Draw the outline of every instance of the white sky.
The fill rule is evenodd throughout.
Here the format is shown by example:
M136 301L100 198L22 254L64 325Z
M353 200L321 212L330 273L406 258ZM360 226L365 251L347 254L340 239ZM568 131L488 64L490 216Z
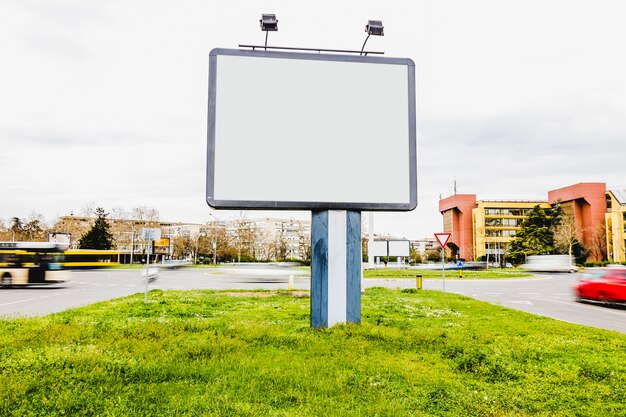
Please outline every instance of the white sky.
M114 208L155 207L163 220L200 222L239 215L210 209L205 202L206 128L209 51L215 47L236 48L238 44L261 44L265 41L258 22L262 13L276 13L280 30L269 35L269 45L351 49L361 49L368 19L382 19L386 36L369 38L366 50L383 50L389 57L409 57L417 63L418 208L410 213L376 213L375 231L413 238L429 237L443 229L438 207L439 195L451 195L456 177L458 193L474 193L483 199L547 199L547 191L580 182L606 182L609 188L626 188L626 23L626 2L618 0L435 1L276 1L4 0L0 3L0 220L40 213L49 221L92 204L110 211ZM280 213L249 213L248 217L275 215ZM309 213L281 213L305 219Z

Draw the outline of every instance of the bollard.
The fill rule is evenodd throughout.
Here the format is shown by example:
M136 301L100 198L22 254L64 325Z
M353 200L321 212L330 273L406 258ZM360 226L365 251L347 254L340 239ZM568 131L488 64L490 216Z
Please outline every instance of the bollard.
M419 290L423 289L422 288L422 276L423 275L420 274L416 275L416 288Z
M463 278L463 270L461 269L459 269L459 278Z
M293 291L294 281L294 276L292 275L289 276L288 287L288 291Z

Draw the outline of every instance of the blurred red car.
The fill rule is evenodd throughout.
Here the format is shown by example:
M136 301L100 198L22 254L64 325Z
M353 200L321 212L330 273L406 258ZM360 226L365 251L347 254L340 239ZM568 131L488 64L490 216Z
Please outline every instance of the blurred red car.
M574 291L578 301L587 300L599 301L607 303L626 303L626 267L607 267L604 268L587 271L579 281L574 286Z

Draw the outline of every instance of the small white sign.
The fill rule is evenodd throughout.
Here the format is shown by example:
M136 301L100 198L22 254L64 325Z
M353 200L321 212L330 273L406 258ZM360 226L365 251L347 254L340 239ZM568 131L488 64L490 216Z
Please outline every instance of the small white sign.
M141 235L143 240L148 240L153 241L162 239L161 238L161 229L159 228L143 228L142 231L142 235Z

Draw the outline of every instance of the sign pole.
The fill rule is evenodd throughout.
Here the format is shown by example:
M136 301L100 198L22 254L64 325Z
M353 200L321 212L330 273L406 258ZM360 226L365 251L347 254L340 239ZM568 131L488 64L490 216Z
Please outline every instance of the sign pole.
M149 261L150 253L151 241L149 240L147 244L147 248L146 255L147 255L146 262L146 271L145 284L144 303L148 303L148 291L149 271Z
M153 241L161 239L161 228L142 228L142 238L147 242L146 255L147 255L146 262L146 270L145 272L146 276L145 287L144 302L147 303L148 293L149 271L149 261L152 243Z
M443 247L442 247L441 251L442 267L442 280L443 292L445 292L445 251Z
M451 235L451 233L443 232L445 233L435 233L434 235L441 247L442 272L442 280L443 292L445 292L445 246L447 243Z

